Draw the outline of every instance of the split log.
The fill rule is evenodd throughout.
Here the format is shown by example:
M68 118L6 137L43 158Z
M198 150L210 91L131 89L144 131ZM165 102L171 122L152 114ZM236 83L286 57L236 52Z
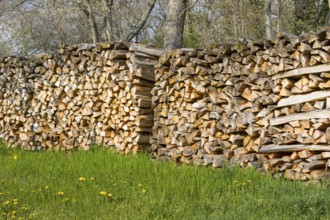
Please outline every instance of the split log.
M261 153L266 153L285 152L292 152L305 150L314 151L322 151L326 152L330 151L330 145L323 146L321 145L303 145L299 144L297 145L269 145L261 147L259 151Z

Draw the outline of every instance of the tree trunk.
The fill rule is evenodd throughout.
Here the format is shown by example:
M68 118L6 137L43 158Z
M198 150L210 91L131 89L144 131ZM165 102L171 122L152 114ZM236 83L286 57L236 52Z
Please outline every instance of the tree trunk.
M99 37L97 25L95 19L90 2L90 0L85 0L85 2L87 9L88 13L85 13L88 18L88 20L91 30L93 43L97 43L99 41Z
M109 0L103 0L103 4L105 15L105 19L106 39L107 41L111 41L112 39L112 14L113 0L107 1Z
M236 0L231 4L233 4L232 6L235 12L233 16L234 26L234 31L235 39L237 40L242 37L242 14L241 7L242 5L241 0Z
M155 5L156 0L149 0L145 9L140 20L133 30L131 31L130 32L126 38L129 42L130 41L139 34L142 29L144 26L149 16Z
M265 0L264 10L265 14L265 18L266 32L266 37L269 41L270 40L273 38L272 29L272 25L271 10L272 0Z
M278 0L277 3L276 8L277 6L277 19L276 32L279 33L281 32L281 21L282 5L282 0Z
M165 50L170 50L182 47L183 36L184 26L185 17L188 3L188 0L169 0L165 27L164 46Z
M243 21L242 14L243 16L242 7L242 0L236 0L232 3L235 5L233 5L235 13L234 15L235 31L235 39L238 40L238 39L243 37Z

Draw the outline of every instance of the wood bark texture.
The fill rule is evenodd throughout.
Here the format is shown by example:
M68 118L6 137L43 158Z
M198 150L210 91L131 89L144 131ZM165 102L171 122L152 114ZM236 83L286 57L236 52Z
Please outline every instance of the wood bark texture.
M183 47L182 46L183 36L185 17L187 9L188 4L188 0L169 0L168 7L168 9L166 19L164 42L164 47L166 51L175 49Z

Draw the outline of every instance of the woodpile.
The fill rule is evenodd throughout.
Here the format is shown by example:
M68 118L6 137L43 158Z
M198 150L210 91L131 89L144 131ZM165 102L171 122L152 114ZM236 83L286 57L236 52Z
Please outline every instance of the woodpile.
M330 165L330 32L322 31L317 33L303 36L282 35L272 41L262 41L242 40L237 43L210 47L203 50L191 49L181 49L164 53L160 50L123 42L61 47L56 54L44 54L29 58L19 57L5 57L0 60L0 138L12 145L21 145L30 150L49 149L88 149L91 143L115 146L122 153L135 152L149 147L154 158L165 158L189 164L221 167L226 163L233 163L243 167L253 167L292 179L306 180L323 178L329 175L327 170Z
M267 42L256 43L248 41L233 45L223 45L218 48L208 48L202 51L192 50L193 51L178 50L164 54L160 59L160 63L156 68L156 85L153 91L153 98L155 109L155 121L153 138L151 142L154 157L168 156L187 163L200 164L206 165L211 164L215 167L221 167L225 161L230 161L244 165L256 162L256 154L259 150L261 130L264 126L263 118L269 113L267 106L273 104L278 100L271 95L272 87L272 82L265 72L256 66L262 63L256 57L268 47Z
M291 36L283 35L272 41L255 41L243 40L235 44L228 44L202 50L181 49L164 54L155 68L156 83L152 92L155 117L153 136L151 142L152 155L157 158L164 157L190 164L209 165L220 167L228 161L244 167L250 166L282 175L290 179L317 179L327 174L327 166L330 162L330 131L328 127L330 120L330 94L328 90L330 86L330 67L329 62L330 34L324 31L306 36Z
M59 49L57 55L45 54L28 59L15 57L7 57L2 59L0 65L0 137L12 145L21 145L28 149L34 150L39 149L71 149L78 148L87 149L91 143L110 145L125 153L138 151L149 147L149 139L153 122L153 113L151 109L151 90L154 84L154 66L163 51L144 47L140 45L121 43L102 43L97 45L65 46Z
M302 37L282 37L278 42L276 46L282 51L285 56L283 62L287 67L271 77L274 83L273 93L281 98L274 107L273 111L273 116L269 121L269 125L267 129L267 145L260 148L260 153L266 154L268 159L263 166L266 171L279 172L284 173L285 178L294 179L320 179L327 174L327 169L330 164L330 95L329 90L330 86L330 63L330 33L322 30L321 32Z

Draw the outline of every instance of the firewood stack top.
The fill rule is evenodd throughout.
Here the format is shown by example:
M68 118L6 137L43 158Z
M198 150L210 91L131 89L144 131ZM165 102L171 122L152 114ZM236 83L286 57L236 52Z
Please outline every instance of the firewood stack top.
M10 145L21 145L30 150L47 149L55 148L68 150L75 148L88 149L91 143L113 145L123 153L136 152L149 146L149 141L153 120L153 113L151 109L151 90L154 84L154 67L163 51L135 44L117 42L115 43L102 43L95 45L64 46L59 49L57 54L42 54L31 58L13 57L4 57L0 63L0 138L4 139Z
M290 179L318 179L327 175L326 169L330 164L330 94L329 90L330 86L330 33L322 31L317 33L303 36L282 35L272 41L257 41L243 40L234 44L226 44L201 50L181 49L162 54L155 70L156 84L152 91L155 118L151 143L152 155L157 158L167 158L190 164L220 166L227 162L238 164L243 167L250 166L282 175Z

